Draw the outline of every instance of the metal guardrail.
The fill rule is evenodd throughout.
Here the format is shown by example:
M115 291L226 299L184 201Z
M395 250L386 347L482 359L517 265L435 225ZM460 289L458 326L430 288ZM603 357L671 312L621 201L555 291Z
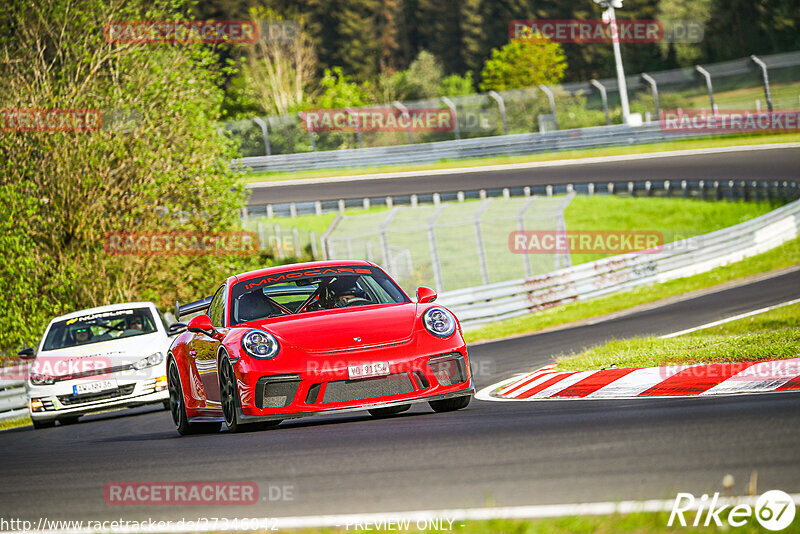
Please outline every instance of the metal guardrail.
M434 142L421 144L402 145L250 157L233 160L232 165L235 169L247 168L252 172L291 172L304 170L346 168L399 164L433 163L445 159L455 160L507 155L520 155L554 151L622 145L632 145L679 139L707 137L707 132L664 132L657 121L634 127L627 125L600 126L541 133L530 133Z
M438 300L453 311L467 328L499 320L515 317L569 302L602 296L610 293L706 272L718 267L764 252L796 237L800 229L800 199L769 213L738 225L707 234L667 244L657 253L624 254L559 270L549 274L525 279L442 293Z
M0 420L5 420L18 418L27 415L28 411L27 404L27 397L25 389L25 382L30 364L25 363L14 366L0 368Z

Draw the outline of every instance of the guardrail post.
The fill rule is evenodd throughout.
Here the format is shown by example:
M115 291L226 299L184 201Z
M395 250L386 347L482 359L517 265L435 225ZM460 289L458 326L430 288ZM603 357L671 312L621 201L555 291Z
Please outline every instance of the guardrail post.
M699 180L699 187L701 195L701 198L704 202L706 199L706 194L705 181L703 180Z
M682 194L683 198L687 198L689 197L688 186L687 181L682 179L681 184Z
M457 115L456 107L453 101L445 96L441 96L441 100L451 111L454 121L454 127L455 139L458 140L460 139L460 133L458 120Z
M297 217L297 209L296 204L295 202L291 202L289 207L290 209L290 216L293 218Z
M652 77L646 73L642 73L641 76L650 86L654 101L655 109L655 113L658 120L660 120L660 111L659 96L657 84L656 80Z
M553 196L553 186L551 185L547 185L545 189L546 191L546 196L549 198Z
M650 197L652 196L652 187L651 180L650 182L649 180L645 182L645 186L646 194L649 198Z
M607 187L608 194L613 195L615 187L613 182L608 182Z
M480 191L479 189L479 196L480 200L486 200L487 198L487 193L485 189L481 189Z
M253 121L261 128L265 146L265 155L270 156L271 154L271 148L269 139L268 126L267 122L259 117L254 117Z
M370 207L370 199L366 197L362 199L362 205L363 209L368 210Z
M531 187L529 186L525 186L523 189L524 196L526 197L530 197L531 195Z
M728 185L730 193L730 201L735 201L737 197L736 198L736 193L735 184L733 180L728 180Z
M509 134L508 126L504 101L501 95L495 91L492 90L488 92L488 96L489 96L496 101L501 118L503 126L504 134L507 135Z
M768 110L770 113L773 111L773 107L769 82L767 65L760 59L755 55L751 55L750 58L761 70L765 93Z
M339 199L337 205L339 213L344 213L345 209L345 202L343 199Z
M628 188L628 192L631 197L635 197L635 189L634 182L630 181L628 181L627 188Z
M465 195L463 191L458 191L457 194L457 201L460 202L464 202L465 200Z
M266 207L266 209L267 217L271 219L272 218L274 217L274 209L272 204L268 204Z
M696 65L695 68L705 79L706 84L709 98L710 102L710 107L712 114L716 115L716 110L714 100L713 90L712 85L712 81L710 73L700 65Z
M509 200L510 198L510 192L509 188L503 188L502 193L503 197L505 200Z
M718 180L715 180L714 183L715 195L715 199L716 201L720 201L722 199L722 195L720 187L720 184Z
M557 118L555 100L552 90L548 87L542 84L541 83L538 87L546 94L550 105L552 115L555 129L559 130L558 120Z
M441 204L441 197L439 193L433 193L432 197L433 203L436 207L437 206Z
M359 148L363 148L363 135L360 126L360 120L357 113L354 109L350 107L346 107L345 110L349 116L355 116L355 123L356 131L359 147Z
M605 86L595 79L591 79L589 83L599 91L601 96L602 104L605 116L605 121L606 125L610 125L610 118L608 106L607 93Z
M664 185L665 193L667 198L671 198L671 184L670 180L664 180Z
M412 208L414 208L418 207L418 195L414 194L412 194L410 198L410 204Z
M413 140L411 126L410 114L408 110L402 103L398 101L394 101L393 105L396 109L400 110L401 114L406 117L407 122L407 126L406 130L409 144L413 144Z
M315 207L315 214L319 216L320 215L322 215L322 205L321 201L315 201L314 205Z
M385 200L387 208L390 208L390 210L393 206L393 197L391 196L387 196Z

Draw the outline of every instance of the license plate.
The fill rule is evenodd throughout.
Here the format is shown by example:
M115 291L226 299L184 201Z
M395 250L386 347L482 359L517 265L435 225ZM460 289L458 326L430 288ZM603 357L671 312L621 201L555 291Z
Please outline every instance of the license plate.
M389 362L374 362L370 363L350 366L348 368L348 375L350 379L358 379L389 375Z
M91 393L95 393L117 388L116 380L106 380L104 381L92 382L84 384L78 384L73 386L73 394L76 395Z

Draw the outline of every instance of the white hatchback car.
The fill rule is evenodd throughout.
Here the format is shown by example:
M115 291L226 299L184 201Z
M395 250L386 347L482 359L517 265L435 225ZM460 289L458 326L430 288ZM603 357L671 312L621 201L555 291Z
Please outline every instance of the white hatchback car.
M54 318L47 327L30 370L26 386L30 416L35 428L53 426L57 420L63 424L76 422L81 415L120 407L131 407L160 402L168 409L169 397L167 386L165 355L171 343L168 324L156 306L149 302L132 302L89 309ZM19 354L33 359L33 349L27 349Z

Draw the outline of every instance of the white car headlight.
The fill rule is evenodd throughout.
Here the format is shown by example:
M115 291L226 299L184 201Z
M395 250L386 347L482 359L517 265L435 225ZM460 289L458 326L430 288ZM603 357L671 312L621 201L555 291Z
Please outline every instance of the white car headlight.
M161 351L153 354L134 363L133 366L134 369L139 370L149 367L157 365L163 361L164 357Z
M29 378L32 385L51 385L55 383L55 379L51 376L44 374L30 374Z
M440 307L432 307L423 314L423 321L426 329L431 333L440 337L447 337L454 333L456 326L456 321L454 316L448 311Z
M269 359L275 357L279 350L279 345L277 339L270 333L260 330L251 330L242 337L241 344L246 353L251 356L258 359Z

